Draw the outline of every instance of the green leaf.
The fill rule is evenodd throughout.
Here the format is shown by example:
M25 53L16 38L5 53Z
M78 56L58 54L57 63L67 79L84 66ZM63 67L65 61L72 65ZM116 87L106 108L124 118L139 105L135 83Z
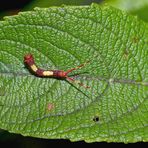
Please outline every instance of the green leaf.
M127 142L148 141L148 111L147 107L148 103L148 64L147 60L148 52L148 25L132 16L129 16L121 11L107 6L101 7L93 3L91 6L77 6L53 7L45 9L37 8L33 11L20 13L18 16L7 17L0 24L0 128L7 130L14 133L21 133L21 135L53 139L52 138L70 139L72 141L84 140L87 142L104 141L111 142ZM72 83L68 81L51 78L41 78L32 74L24 64L23 57L28 53L32 53L38 66L45 69L60 70L65 70L73 68L90 60L90 62L80 69L74 71L69 75L90 88L86 88L76 83Z

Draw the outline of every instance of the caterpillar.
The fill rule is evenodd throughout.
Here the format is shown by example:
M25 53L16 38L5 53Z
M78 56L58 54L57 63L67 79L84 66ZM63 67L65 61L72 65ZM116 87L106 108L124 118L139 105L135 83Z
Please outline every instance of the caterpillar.
M74 80L74 78L69 77L68 74L75 70L76 70L84 66L86 65L84 64L86 64L90 61L85 62L85 63L78 66L74 68L70 69L66 71L60 70L45 70L38 67L35 63L35 62L34 58L32 54L26 54L24 57L24 62L27 66L36 76L41 77L50 77L60 79L65 79L69 81L78 83L78 84L87 88L90 88L87 86L85 86L79 81Z

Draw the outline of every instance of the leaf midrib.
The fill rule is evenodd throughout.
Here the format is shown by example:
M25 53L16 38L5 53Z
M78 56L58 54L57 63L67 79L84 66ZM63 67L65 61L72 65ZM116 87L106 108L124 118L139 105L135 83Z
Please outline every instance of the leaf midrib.
M91 76L75 76L75 79L81 79L85 78L85 80L93 80L104 81L111 84L111 83L113 84L117 83L122 84L137 85L135 86L139 85L144 86L148 86L148 82L142 81L138 81L130 79L125 79L109 78L101 77L99 76L94 78L93 76L89 77ZM39 78L35 76L34 75L29 73L18 72L14 73L16 72L12 72L2 71L4 72L0 72L0 75L3 76L3 75L5 76L20 77L24 77L28 76L30 77ZM44 79L55 79L53 78L41 78Z

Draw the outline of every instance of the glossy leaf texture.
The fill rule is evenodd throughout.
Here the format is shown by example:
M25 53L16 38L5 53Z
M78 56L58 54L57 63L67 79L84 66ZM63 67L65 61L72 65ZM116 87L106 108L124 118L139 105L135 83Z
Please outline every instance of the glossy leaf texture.
M4 21L0 21L0 128L15 133L23 134L21 135L52 139L69 139L73 141L85 140L87 142L97 142L101 141L114 142L123 142L125 143L143 141L148 141L148 63L147 59L148 55L148 25L133 16L129 16L124 12L108 6L100 6L94 3L90 6L70 6L43 8L37 8L33 11L19 13L17 16L5 17ZM69 74L69 76L91 88L86 88L75 83L69 81L51 78L41 78L32 74L24 64L23 57L28 53L32 53L38 66L44 69L59 70L67 70L89 61L85 66Z

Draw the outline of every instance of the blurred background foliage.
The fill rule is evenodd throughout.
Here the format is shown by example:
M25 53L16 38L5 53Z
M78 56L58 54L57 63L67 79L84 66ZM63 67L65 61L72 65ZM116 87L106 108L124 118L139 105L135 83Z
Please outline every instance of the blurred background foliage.
M122 10L126 11L131 14L137 16L141 19L145 21L146 22L148 22L148 0L106 0L106 1L109 5L113 5L112 6Z
M26 11L31 10L35 7L42 7L59 6L63 4L68 5L88 5L92 3L93 2L97 3L101 5L108 4L112 6L127 12L138 17L143 20L143 21L148 22L148 0L10 0L1 0L0 3L0 20L4 20L3 19L4 16L15 15L19 12L22 11ZM26 137L26 138L20 135L15 134L11 134L6 131L2 130L0 130L0 147L3 143L6 146L11 144L11 146L27 147L38 148L45 147L50 145L57 144L57 140L51 140L41 139ZM59 147L60 146L62 146L62 144L69 144L71 143L67 140L58 140ZM84 144L86 143L82 142L80 142Z
M0 1L0 18L2 21L3 16L13 15L18 13L20 11L26 11L31 10L35 7L42 7L59 6L64 4L67 5L88 5L92 3L93 2L98 3L102 5L106 3L112 6L125 11L133 15L137 16L141 19L147 22L148 22L148 0L10 0Z

